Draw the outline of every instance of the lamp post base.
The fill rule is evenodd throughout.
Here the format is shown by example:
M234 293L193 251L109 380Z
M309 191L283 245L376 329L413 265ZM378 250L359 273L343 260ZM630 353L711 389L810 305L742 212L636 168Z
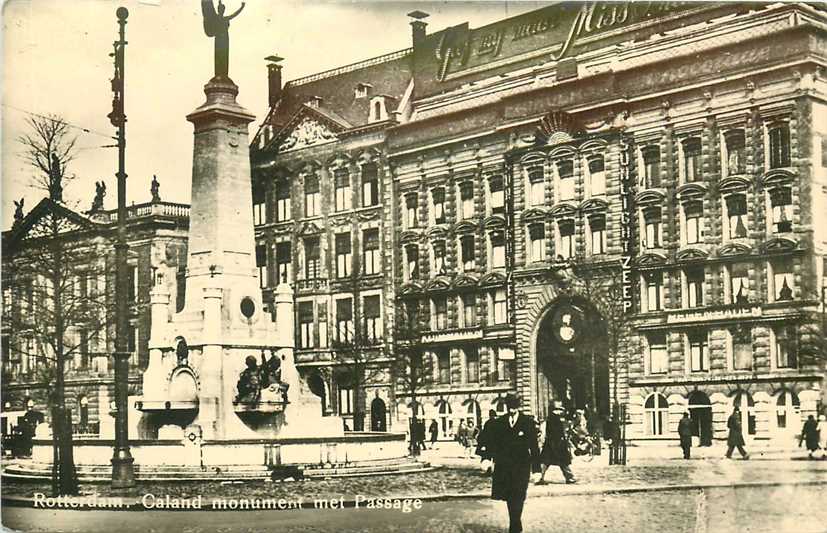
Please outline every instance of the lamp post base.
M117 450L111 460L112 468L112 488L130 488L135 486L134 465L134 459L131 455L128 449L124 450Z

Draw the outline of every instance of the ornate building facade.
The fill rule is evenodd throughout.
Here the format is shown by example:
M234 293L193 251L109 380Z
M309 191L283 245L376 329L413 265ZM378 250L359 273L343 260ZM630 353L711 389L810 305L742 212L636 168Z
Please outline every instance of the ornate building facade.
M254 198L264 293L284 278L297 289L297 361L334 413L366 413L374 429L380 418L401 429L415 410L450 436L462 419L479 424L487 409L501 410L505 393L519 392L526 408L543 418L549 399L608 418L613 404L627 406L627 437L642 440L674 438L680 413L689 410L701 442L724 437L726 416L739 405L749 436L764 439L797 431L802 417L823 406L824 364L802 355L811 316L823 312L825 213L823 10L803 4L594 3L554 5L474 29L465 24L428 34L422 12L412 12L413 48L282 84L279 57L268 66L271 109L253 143ZM394 360L402 323L420 323L425 379L415 399L383 371L366 380L345 375L356 354L379 367Z

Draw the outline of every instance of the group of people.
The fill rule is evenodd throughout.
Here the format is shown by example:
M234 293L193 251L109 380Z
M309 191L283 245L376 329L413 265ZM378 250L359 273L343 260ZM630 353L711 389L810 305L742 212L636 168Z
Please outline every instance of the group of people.
M815 458L813 454L820 449L822 458L827 457L827 417L821 414L817 422L813 415L809 415L802 428L799 443L799 447L805 442L808 452L808 456L811 460Z

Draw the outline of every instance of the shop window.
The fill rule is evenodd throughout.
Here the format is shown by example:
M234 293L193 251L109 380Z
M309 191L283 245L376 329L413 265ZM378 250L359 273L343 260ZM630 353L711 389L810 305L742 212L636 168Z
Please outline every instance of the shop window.
M791 427L798 429L796 426L792 426L793 421L798 421L800 410L800 401L798 397L795 393L783 388L779 393L776 402L776 427L780 429L785 429Z

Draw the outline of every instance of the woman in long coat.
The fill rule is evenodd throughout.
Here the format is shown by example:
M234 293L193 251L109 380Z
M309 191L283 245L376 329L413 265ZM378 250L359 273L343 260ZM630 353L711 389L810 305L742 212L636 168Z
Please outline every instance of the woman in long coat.
M537 483L538 485L545 484L545 475L550 465L559 466L567 483L571 484L577 482L570 468L572 457L569 447L569 441L564 423L560 417L553 401L549 403L548 416L545 427L545 436L542 450L540 455L540 459L543 466L541 478Z
M813 459L813 454L819 447L819 434L818 425L813 415L809 415L802 428L801 436L799 442L800 447L803 441L806 442L806 446L809 453L809 458Z

